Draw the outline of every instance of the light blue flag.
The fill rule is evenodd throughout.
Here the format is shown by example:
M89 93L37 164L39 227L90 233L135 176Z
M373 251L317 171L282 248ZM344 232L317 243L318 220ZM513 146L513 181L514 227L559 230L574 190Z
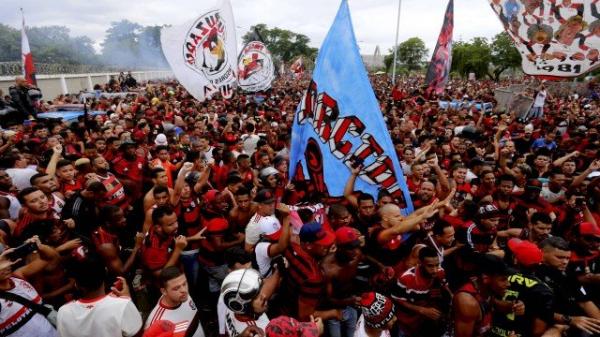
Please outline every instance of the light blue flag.
M360 56L353 29L347 1L343 0L333 23L320 49L313 74L313 79L298 107L293 126L290 156L290 176L292 180L310 180L316 190L332 197L343 196L344 187L350 176L352 166L362 164L363 168L356 182L355 189L372 195L376 197L380 189L386 189L404 205L406 214L412 212L413 208L408 189L387 128Z

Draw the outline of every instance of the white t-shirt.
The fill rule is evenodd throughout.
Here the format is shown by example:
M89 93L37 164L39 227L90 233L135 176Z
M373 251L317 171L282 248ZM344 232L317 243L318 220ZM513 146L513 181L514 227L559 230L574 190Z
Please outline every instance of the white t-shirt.
M354 335L354 337L369 337L365 331L364 320L364 318L362 314L357 321L356 329ZM391 337L391 332L390 334L389 330L385 330L383 331L382 331L379 337Z
M34 175L38 173L36 170L30 167L25 168L11 168L4 170L11 178L14 186L20 191L28 187L31 187L30 178Z
M90 300L80 300L72 301L62 306L58 312L58 329L60 337L75 337L86 336L103 337L126 336L134 336L142 327L142 319L139 312L129 297L120 297L110 294L99 298Z
M204 154L206 160L209 161L212 159L213 159L213 153L214 147L210 146L209 145L209 149L205 152L201 152L201 154Z
M21 337L41 336L48 337L58 337L57 331L48 321L44 316L38 314L19 303L10 301L4 299L0 299L0 336ZM42 304L42 299L32 285L26 281L12 276L10 280L15 286L7 292L20 296L38 304ZM10 333L14 326L25 320L25 323L15 331Z
M538 92L535 98L534 105L532 106L537 107L543 107L545 103L546 95L547 95L545 90L542 90Z
M272 273L271 263L272 259L268 253L269 247L273 244L269 242L261 242L256 245L255 250L256 261L259 268L260 275L264 278L269 277Z
M255 134L247 135L249 134L245 134L240 137L243 141L243 145L244 153L251 155L256 151L257 144L260 139L260 136Z
M265 313L261 314L257 320L241 321L236 317L234 312L233 312L225 305L222 293L218 299L217 310L218 316L219 334L223 335L226 334L230 337L238 337L248 326L256 326L264 331L269 322L269 319Z
M565 190L563 189L562 189L557 193L552 192L549 188L547 183L546 182L543 186L540 194L543 199L552 204L555 203L561 199L565 194Z
M8 211L9 211L10 218L14 220L18 218L20 209L21 209L21 205L18 199L18 198L13 195L8 193L0 192L0 196L2 196L8 199L10 204L9 207Z
M197 313L197 308L190 296L188 300L182 303L177 308L167 308L161 303L162 297L151 312L146 321L144 329L148 329L154 322L164 320L172 322L175 326L174 337L181 337L185 336L187 329ZM202 325L199 323L195 333L191 336L196 337L203 337L205 336Z

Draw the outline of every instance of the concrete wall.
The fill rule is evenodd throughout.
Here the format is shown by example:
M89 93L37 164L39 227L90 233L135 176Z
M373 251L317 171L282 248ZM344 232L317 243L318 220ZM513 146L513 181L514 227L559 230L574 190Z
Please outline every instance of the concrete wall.
M37 78L38 87L42 90L44 100L51 100L59 95L68 93L75 94L86 90L91 91L94 85L107 83L111 75L118 76L120 73L95 73L93 74L68 74L46 75L38 75ZM133 77L139 82L141 81L170 79L174 77L171 71L142 71L140 72L132 72ZM14 85L14 77L0 77L0 89L4 95L8 95L8 88Z

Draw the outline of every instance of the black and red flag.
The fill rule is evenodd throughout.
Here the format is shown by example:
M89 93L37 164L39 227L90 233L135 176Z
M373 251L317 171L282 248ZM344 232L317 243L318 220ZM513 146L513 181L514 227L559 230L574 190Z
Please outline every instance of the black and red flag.
M453 0L449 0L447 7L443 24L431 61L429 65L426 77L427 88L427 92L430 96L433 93L439 94L442 93L448 80L452 59L452 46L453 24Z

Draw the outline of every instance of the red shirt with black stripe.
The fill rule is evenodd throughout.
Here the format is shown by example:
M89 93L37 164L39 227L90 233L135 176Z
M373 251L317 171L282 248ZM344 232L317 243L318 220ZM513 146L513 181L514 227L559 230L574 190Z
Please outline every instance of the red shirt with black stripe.
M305 302L311 304L316 308L320 301L326 296L324 275L318 262L311 256L297 243L291 243L290 247L283 253L289 264L287 271L288 274L286 280L289 293L295 294Z

